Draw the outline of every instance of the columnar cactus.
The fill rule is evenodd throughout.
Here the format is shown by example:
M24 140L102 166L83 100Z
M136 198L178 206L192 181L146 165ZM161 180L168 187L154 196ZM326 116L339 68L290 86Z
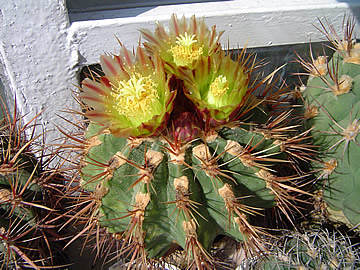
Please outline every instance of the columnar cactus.
M319 160L313 162L314 169L317 173L317 179L325 201L329 205L328 211L335 215L337 219L354 226L360 223L360 178L357 161L360 157L360 148L357 137L360 131L359 115L360 97L360 76L359 45L353 37L354 25L354 19L348 19L344 25L342 38L337 34L333 26L326 20L326 25L322 23L323 31L335 52L332 56L321 55L316 58L312 56L309 61L299 57L299 61L309 74L309 78L306 88L303 92L305 107L304 117L309 128L313 129L312 134L317 150L321 155Z
M289 219L301 200L300 196L309 194L303 189L305 177L297 173L299 164L295 161L312 154L304 141L306 134L296 134L295 127L290 124L291 110L280 110L279 103L285 103L283 89L278 90L270 79L256 79L256 64L242 52L236 61L222 51L215 28L209 30L202 19L179 19L173 14L168 31L159 23L154 34L147 30L140 30L147 42L133 54L121 45L120 55L103 55L100 60L105 76L83 80L79 99L84 102L89 123L82 139L73 134L67 136L80 144L71 146L82 151L82 158L79 166L81 179L79 191L83 194L78 199L71 219L87 223L78 236L87 232L97 238L98 253L110 253L108 243L118 243L117 255L128 258L130 268L146 267L177 250L183 250L184 257L183 266L195 269L214 269L216 264L209 251L215 237L219 235L228 235L243 243L247 252L266 252L259 236L265 233L264 229L252 224L251 217L262 214L264 208L279 208ZM108 237L106 241L98 234L105 227Z

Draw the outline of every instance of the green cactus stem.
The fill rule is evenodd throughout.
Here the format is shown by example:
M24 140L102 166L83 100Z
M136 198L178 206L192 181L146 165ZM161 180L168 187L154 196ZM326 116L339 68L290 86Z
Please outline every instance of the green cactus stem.
M305 105L304 117L308 126L313 128L312 135L320 153L320 160L314 161L313 166L317 173L319 188L324 190L324 200L328 204L330 212L341 216L342 221L353 227L360 223L360 176L357 161L360 157L360 147L358 141L358 135L360 131L359 115L360 97L360 66L357 59L359 45L352 36L355 21L349 17L344 23L343 35L340 39L332 25L326 20L326 25L322 22L323 31L330 42L335 52L331 58L325 55L321 55L317 59L305 60L299 57L299 61L309 74L307 86L303 93Z

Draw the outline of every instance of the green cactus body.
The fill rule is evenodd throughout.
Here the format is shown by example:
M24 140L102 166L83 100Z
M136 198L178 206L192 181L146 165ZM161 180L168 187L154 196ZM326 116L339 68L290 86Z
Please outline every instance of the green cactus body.
M257 235L256 228L248 225L248 215L256 215L257 209L274 207L276 203L269 178L265 176L267 171L269 176L274 163L282 161L284 157L274 139L265 139L263 135L249 131L241 127L224 128L207 142L199 139L178 149L173 146L163 137L133 140L114 136L108 132L97 133L100 127L90 123L86 136L90 146L84 159L86 166L82 168L82 187L94 193L99 200L99 221L111 234L125 236L126 240L139 241L139 245L145 248L148 258L164 256L174 241L185 249L193 236L197 244L208 251L216 235L228 235L239 241L246 241Z
M312 228L303 233L290 231L283 231L282 236L275 240L270 240L271 244L269 248L267 259L255 258L243 261L239 268L242 269L292 269L357 269L360 265L360 259L358 250L359 244L353 243L355 239L336 230L330 231L327 229Z
M313 73L309 78L307 86L304 92L305 104L306 109L304 118L308 118L307 123L309 127L313 127L313 131L314 144L318 146L322 157L322 161L313 163L315 170L318 170L318 178L323 180L320 185L324 185L324 199L334 213L338 213L343 221L355 225L360 223L360 198L359 194L360 190L360 173L358 163L360 156L360 147L357 140L357 136L360 130L359 116L360 100L360 65L345 61L347 52L339 49L330 59L321 58L325 67L320 73L319 61L321 57L314 61L313 66Z

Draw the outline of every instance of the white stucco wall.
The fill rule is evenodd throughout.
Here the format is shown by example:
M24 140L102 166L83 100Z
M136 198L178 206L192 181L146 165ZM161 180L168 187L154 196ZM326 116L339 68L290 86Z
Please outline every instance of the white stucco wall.
M219 30L227 30L222 38L223 44L229 41L230 47L241 47L247 42L249 47L261 47L300 43L319 41L323 37L311 24L317 24L317 17L321 18L325 16L340 28L344 13L356 15L360 13L360 1L352 0L345 1L325 0L240 0L187 4L87 13L72 14L70 21L64 0L0 0L0 71L0 78L5 86L5 94L10 101L16 94L18 106L27 119L31 119L33 115L44 109L40 119L47 130L52 130L59 119L56 113L66 107L77 108L70 91L77 89L79 71L83 66L97 62L100 54L104 52L115 52L118 46L115 35L129 48L135 46L139 39L138 29L145 27L153 28L155 20L166 22L172 13L189 15L206 16L206 21L209 26L216 24ZM47 135L49 142L58 135L55 131Z

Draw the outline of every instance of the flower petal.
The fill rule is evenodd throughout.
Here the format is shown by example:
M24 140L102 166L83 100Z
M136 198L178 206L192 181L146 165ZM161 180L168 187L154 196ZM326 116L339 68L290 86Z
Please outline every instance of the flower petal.
M82 88L83 92L79 96L82 101L92 108L85 114L90 120L106 127L115 135L120 136L152 136L164 129L168 120L173 107L173 102L176 95L176 91L170 92L169 83L164 70L164 65L160 58L156 56L151 60L147 55L144 48L138 47L134 55L122 45L119 55L112 56L106 55L101 56L100 62L105 74L97 81L93 81L89 79L84 79Z

